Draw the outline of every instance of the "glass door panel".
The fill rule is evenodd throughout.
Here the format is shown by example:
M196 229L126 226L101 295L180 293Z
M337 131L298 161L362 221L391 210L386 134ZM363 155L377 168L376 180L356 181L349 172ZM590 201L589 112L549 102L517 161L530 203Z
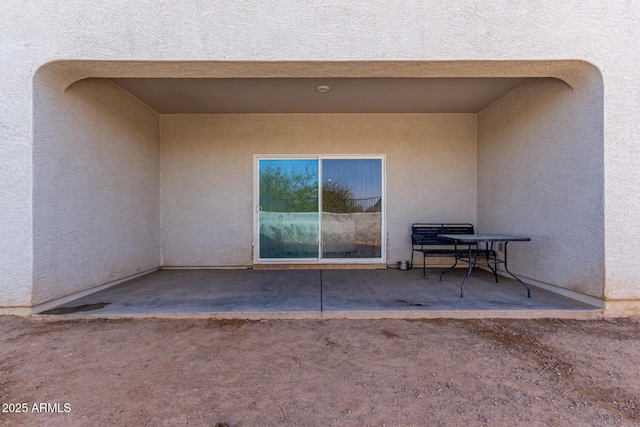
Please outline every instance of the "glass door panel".
M322 258L382 258L382 159L322 159L322 229Z
M261 159L259 163L259 258L319 258L319 244L318 165L318 159L290 159L285 160Z

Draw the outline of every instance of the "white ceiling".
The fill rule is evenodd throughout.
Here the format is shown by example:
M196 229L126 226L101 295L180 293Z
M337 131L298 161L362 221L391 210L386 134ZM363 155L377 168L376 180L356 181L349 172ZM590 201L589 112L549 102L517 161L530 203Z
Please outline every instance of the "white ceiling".
M162 114L225 114L248 113L476 113L522 83L526 79L520 78L120 78L111 80ZM320 93L316 89L320 85L330 86L329 92Z

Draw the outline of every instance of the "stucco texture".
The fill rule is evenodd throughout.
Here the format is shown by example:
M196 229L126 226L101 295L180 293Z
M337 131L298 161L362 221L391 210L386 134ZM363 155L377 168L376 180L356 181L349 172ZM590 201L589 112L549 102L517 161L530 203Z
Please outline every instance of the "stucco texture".
M478 119L478 228L487 232L499 232L531 236L532 242L525 244L512 243L509 260L511 268L524 277L599 298L603 298L604 268L604 227L601 104L587 101L593 94L581 87L573 89L560 80L549 79L526 82L481 112Z
M443 220L476 223L476 114L247 114L243 115L165 115L161 116L162 259L165 266L252 265L253 217L254 155L359 155L386 155L388 261L392 263L410 256L410 225L414 222Z
M640 224L633 216L640 206L639 146L640 120L640 7L637 2L588 0L579 2L541 1L534 3L499 0L490 3L480 0L378 2L304 2L290 1L239 2L226 0L209 3L192 0L177 2L100 2L73 0L54 3L6 0L0 6L3 25L0 29L0 156L0 307L32 306L33 300L35 211L34 206L34 122L38 106L34 95L38 80L46 82L44 70L59 67L66 86L84 77L219 76L387 76L536 76L565 78L573 88L581 84L581 78L570 81L576 67L569 65L554 70L549 63L573 59L591 68L601 89L604 234L604 297L609 300L640 300L640 273L632 254L640 244ZM389 244L390 254L399 255L398 249ZM389 233L394 225L389 214Z
M158 267L160 263L159 244L159 115L108 80L89 79L77 82L63 93L48 93L45 86L40 88L35 130L33 211L34 219L34 277L33 304L41 303Z

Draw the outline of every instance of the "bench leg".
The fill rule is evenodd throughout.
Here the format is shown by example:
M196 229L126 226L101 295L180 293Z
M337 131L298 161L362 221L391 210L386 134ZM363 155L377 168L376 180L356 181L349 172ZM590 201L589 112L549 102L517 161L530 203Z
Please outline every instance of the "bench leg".
M423 277L426 277L426 255L423 251Z

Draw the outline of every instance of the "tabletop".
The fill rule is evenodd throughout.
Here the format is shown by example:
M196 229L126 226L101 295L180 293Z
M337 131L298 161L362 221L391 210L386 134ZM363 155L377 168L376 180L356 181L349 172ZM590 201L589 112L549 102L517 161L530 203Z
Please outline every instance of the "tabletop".
M530 237L510 235L496 234L439 234L437 237L456 241L462 243L494 242L523 241L531 241Z

